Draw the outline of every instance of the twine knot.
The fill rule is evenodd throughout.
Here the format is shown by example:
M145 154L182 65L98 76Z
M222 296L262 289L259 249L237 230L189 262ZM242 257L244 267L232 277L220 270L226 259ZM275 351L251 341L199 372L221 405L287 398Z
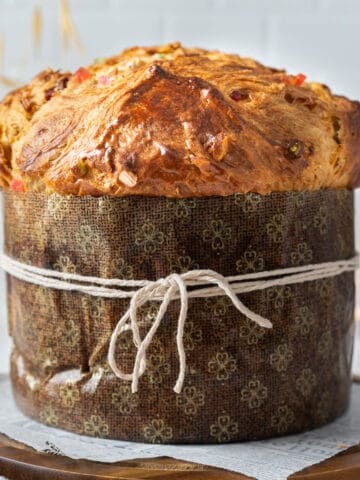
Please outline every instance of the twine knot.
M139 380L146 370L146 353L166 313L170 301L179 298L180 302L180 309L178 317L176 340L180 369L174 389L175 393L180 393L184 383L186 368L186 356L183 342L185 321L187 317L189 296L187 287L208 284L216 285L224 294L230 298L233 304L242 314L262 327L271 328L273 323L249 309L240 301L235 292L225 277L213 270L193 270L182 274L173 273L166 277L151 283L139 289L131 299L129 307L118 323L111 337L108 355L108 362L116 376L124 380L132 380L131 389L133 393L137 393ZM137 349L133 372L129 374L122 371L117 364L115 357L116 344L121 334L128 330L132 331L134 344ZM160 300L161 304L153 324L142 340L140 336L137 312L144 304L153 300Z

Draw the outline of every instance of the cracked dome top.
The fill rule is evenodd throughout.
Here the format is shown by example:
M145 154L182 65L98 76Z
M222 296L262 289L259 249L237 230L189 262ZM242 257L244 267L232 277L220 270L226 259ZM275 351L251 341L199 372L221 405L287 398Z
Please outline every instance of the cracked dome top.
M268 68L250 59L224 53L183 47L177 43L153 48L132 48L117 56L97 62L72 74L46 70L33 79L31 83L9 94L0 104L0 186L15 190L67 194L113 195L118 196L133 194L178 197L221 195L251 191L264 194L275 191L349 187L354 188L360 185L360 104L332 94L326 86L316 83L306 83L303 75L288 75L285 71Z

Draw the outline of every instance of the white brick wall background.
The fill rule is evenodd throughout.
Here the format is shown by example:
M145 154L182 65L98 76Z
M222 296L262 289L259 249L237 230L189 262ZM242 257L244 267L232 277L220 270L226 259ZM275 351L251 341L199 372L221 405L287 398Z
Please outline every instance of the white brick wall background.
M8 75L25 81L46 66L65 69L92 62L94 58L115 54L125 47L137 44L154 44L178 40L187 45L216 48L253 57L269 65L287 68L290 73L304 72L312 80L326 83L337 93L360 100L360 57L358 50L360 43L360 0L69 0L72 16L86 50L83 57L75 50L68 54L61 49L57 16L58 2L54 0L0 0L0 33L4 34L5 50L3 69ZM0 372L7 370L8 349L10 343L6 335L4 283L0 284ZM31 14L35 4L42 8L44 24L43 40L41 52L35 56L31 39ZM6 90L0 86L0 98ZM360 198L358 198L358 210L360 213Z

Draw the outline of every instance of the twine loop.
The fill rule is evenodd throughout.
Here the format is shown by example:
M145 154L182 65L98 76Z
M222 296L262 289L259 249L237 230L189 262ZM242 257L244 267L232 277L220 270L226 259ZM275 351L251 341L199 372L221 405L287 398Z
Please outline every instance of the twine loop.
M223 294L230 298L233 304L242 314L262 327L272 328L271 322L247 308L240 300L225 277L213 270L193 270L183 274L174 273L139 289L131 299L129 308L118 323L111 337L108 355L108 362L116 376L124 380L132 380L131 391L137 393L139 379L144 373L146 369L146 352L166 313L170 301L176 298L180 298L180 308L178 320L176 339L180 368L174 391L180 393L184 383L186 368L186 358L183 341L184 330L188 309L188 293L187 286L194 286L194 283L215 285L221 290ZM133 372L129 374L122 371L117 364L115 357L116 344L121 334L128 329L132 330L134 343L137 349ZM162 298L155 320L142 341L140 337L137 315L138 309L148 302L158 298Z

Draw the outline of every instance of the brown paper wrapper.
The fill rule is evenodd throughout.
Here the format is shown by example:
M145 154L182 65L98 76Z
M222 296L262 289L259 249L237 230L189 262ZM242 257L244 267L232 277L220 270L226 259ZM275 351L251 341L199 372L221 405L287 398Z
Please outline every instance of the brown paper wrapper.
M322 425L344 412L348 403L353 336L354 274L348 273L335 277L296 285L277 287L242 295L241 299L249 308L273 321L273 330L260 328L237 311L226 296L191 299L184 335L187 363L185 384L181 394L172 392L179 370L175 338L179 304L173 301L148 351L146 373L141 377L138 393L132 395L129 382L117 379L106 362L109 340L114 327L128 306L128 300L113 300L39 287L8 276L8 304L10 331L14 341L12 360L12 379L15 398L21 410L44 423L87 435L158 443L208 443L256 439L302 431ZM226 276L257 271L350 258L354 255L353 194L346 190L324 190L298 193L248 194L183 200L145 197L107 198L5 193L5 252L23 262L50 269L109 278L159 279L173 272L184 272L190 269L212 269ZM117 343L117 361L131 373L135 355L131 332L125 332ZM150 327L160 304L150 301L140 311L142 336Z

